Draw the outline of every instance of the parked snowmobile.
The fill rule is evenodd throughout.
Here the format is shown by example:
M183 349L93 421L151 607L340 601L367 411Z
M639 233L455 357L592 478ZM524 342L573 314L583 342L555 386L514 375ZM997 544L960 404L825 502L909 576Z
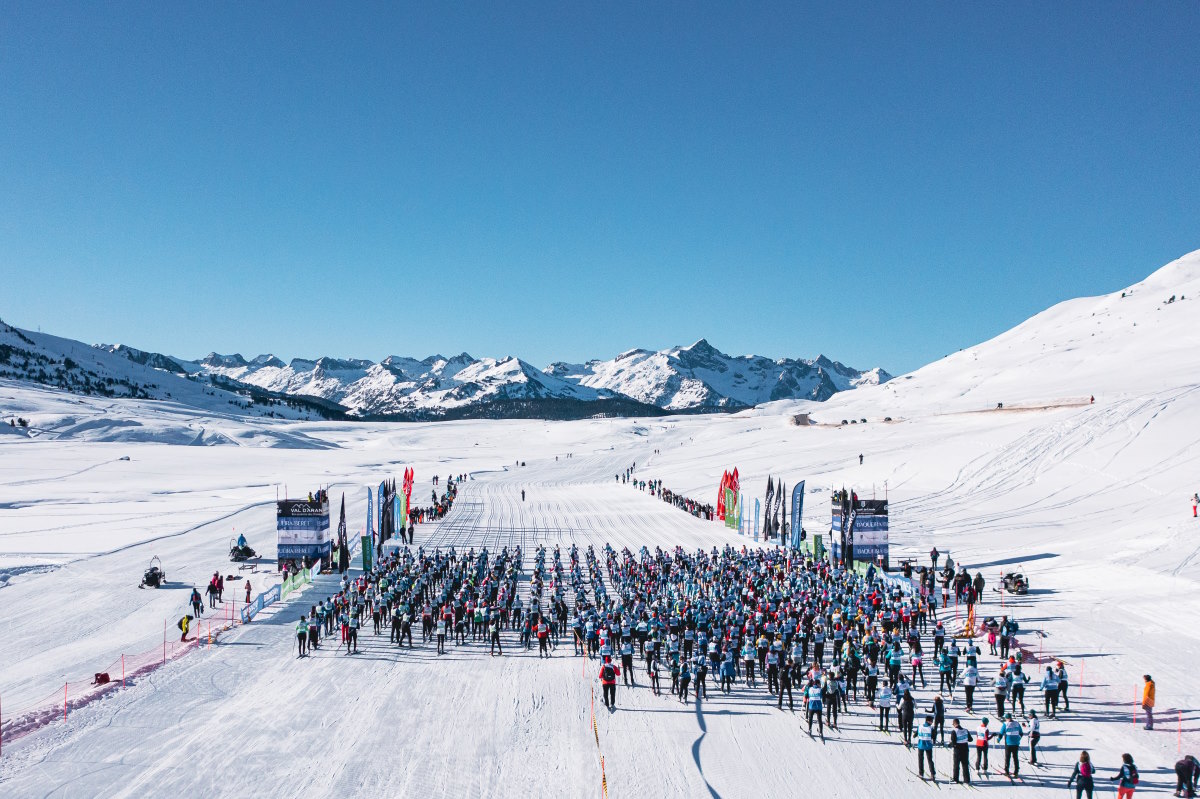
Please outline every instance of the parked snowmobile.
M165 574L161 566L161 562L158 556L154 556L145 572L139 588L147 588L145 587L159 588L166 581Z
M252 558L258 557L256 551L247 544L239 546L235 540L231 539L230 546L229 557L232 562L243 562Z
M1003 589L1011 594L1024 595L1028 593L1029 587L1027 578L1022 574L1018 572L1011 572L1003 575L1002 579Z

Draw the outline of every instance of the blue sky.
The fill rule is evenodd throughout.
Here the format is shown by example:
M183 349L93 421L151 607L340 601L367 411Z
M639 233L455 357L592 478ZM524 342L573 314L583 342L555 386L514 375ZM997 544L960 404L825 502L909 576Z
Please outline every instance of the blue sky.
M805 357L823 353L857 366L905 371L992 336L1061 299L1119 289L1200 244L1200 65L1195 56L1200 14L1197 3L759 4L692 3L343 4L70 4L13 2L0 15L0 319L91 342L119 342L191 358L212 350L287 357L513 353L538 365L687 343L704 336L726 352Z

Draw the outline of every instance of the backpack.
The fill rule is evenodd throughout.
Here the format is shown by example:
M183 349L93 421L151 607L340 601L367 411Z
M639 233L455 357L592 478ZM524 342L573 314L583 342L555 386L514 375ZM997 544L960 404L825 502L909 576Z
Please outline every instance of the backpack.
M1093 776L1093 769L1090 762L1083 762L1079 764L1079 774L1083 777L1089 777Z
M610 665L605 665L602 670L602 677L603 681L610 681L615 679L614 668Z
M1131 763L1128 767L1130 775L1130 780L1133 785L1137 785L1139 781L1139 776L1138 771L1135 765Z

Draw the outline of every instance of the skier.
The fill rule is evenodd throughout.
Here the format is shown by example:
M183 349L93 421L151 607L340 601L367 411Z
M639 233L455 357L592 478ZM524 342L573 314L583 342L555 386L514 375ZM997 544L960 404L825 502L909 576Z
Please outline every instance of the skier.
M1132 799L1136 787L1139 781L1139 774L1131 754L1125 753L1122 756L1122 767L1116 776L1108 778L1109 780L1118 783L1118 799Z
M933 731L933 736L941 746L945 744L945 706L942 698L939 693L934 699L932 706L929 711L932 715L934 720Z
M610 659L606 656L599 672L599 676L602 686L602 700L605 706L611 711L615 711L616 707L616 678L620 673L619 668L612 663Z
M792 673L795 666L790 657L785 667L781 670L778 695L777 708L782 710L783 696L784 692L787 692L788 698L789 710L794 712L792 692ZM731 660L726 662L731 664Z
M299 620L296 626L296 633L298 649L298 657L304 657L307 653L308 631L308 627L306 618L302 616Z
M959 782L959 773L961 768L964 782L970 784L969 754L972 737L970 732L961 725L958 718L953 720L951 733L953 749L953 782Z
M1058 661L1057 665L1058 689L1058 699L1063 705L1063 710L1069 712L1068 681L1068 676L1064 665L1062 661Z
M182 633L180 641L183 642L187 640L187 636L190 626L190 622L195 618L190 615L184 615L177 624Z
M621 646L621 666L624 671L623 676L625 684L631 686L635 685L634 676L632 640L626 639Z
M1047 717L1052 719L1056 717L1059 695L1059 682L1058 677L1055 673L1052 666L1046 666L1046 674L1041 681L1041 688L1044 693L1044 706Z
M890 684L886 681L879 687L876 699L879 707L879 731L890 732L890 720L892 701L892 693Z
M903 741L906 747L911 747L915 720L915 701L910 691L905 690L898 705L898 714L899 726Z
M1029 715L1030 719L1029 724L1030 760L1031 765L1038 765L1037 756L1037 747L1040 740L1040 721L1035 711L1030 711Z
M501 628L501 621L499 617L493 618L491 629L491 644L490 655L495 655L498 649L501 657L503 654L500 636Z
M864 464L863 463L863 454L860 453L859 458L860 465Z
M968 713L973 713L973 701L974 691L978 681L978 667L972 662L965 670L963 676L963 681L965 693L965 697L966 709Z
M1011 778L1019 777L1019 750L1021 739L1024 733L1020 724L1013 720L1012 713L1007 713L1004 718L1004 722L1001 727L1000 734L1004 737L1005 751L1005 760L1004 773Z
M806 714L807 718L808 732L811 738L811 729L815 715L822 741L824 742L824 733L823 729L821 688L817 684L815 680L809 680L809 686L806 691Z
M975 767L978 774L982 775L986 775L989 767L988 758L989 743L993 735L990 731L988 726L989 718L983 717L977 730L975 735L976 755L976 762Z
M1080 753L1079 759L1067 784L1069 789L1074 783L1076 799L1080 799L1085 792L1088 799L1092 799L1094 787L1094 768L1091 762L1089 753L1085 750Z
M917 731L917 739L918 772L921 779L925 779L924 772L925 761L928 761L931 779L936 782L936 773L932 757L933 745L933 717L927 715L924 722Z
M347 650L347 654L351 654L351 649L353 646L353 653L357 653L357 642L359 623L359 618L356 610L351 614L348 622L346 640Z
M521 498L523 502L525 499L525 491L523 488L521 491Z
M193 587L191 595L190 603L195 614L194 618L198 618L202 616L203 602L200 594L197 589Z

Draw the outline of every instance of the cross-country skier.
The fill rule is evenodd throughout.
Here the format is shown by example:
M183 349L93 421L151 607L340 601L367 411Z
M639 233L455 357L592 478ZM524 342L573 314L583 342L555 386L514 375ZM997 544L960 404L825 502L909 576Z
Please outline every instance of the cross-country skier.
M612 663L610 659L606 657L599 671L599 676L602 686L602 700L605 706L611 711L615 711L616 707L616 679L620 672L619 668Z
M953 750L953 782L959 782L960 766L964 782L971 784L970 774L969 759L970 743L972 739L971 733L961 725L960 721L956 718L952 723L951 735Z
M1021 724L1014 720L1011 712L1004 715L1004 721L1001 727L1000 734L1004 739L1005 758L1004 763L1004 775L1014 778L1019 776L1019 751L1021 740L1024 733Z
M1131 754L1125 753L1122 757L1122 766L1117 775L1108 779L1118 783L1118 799L1132 799L1136 787L1139 781L1139 774Z
M917 748L918 770L919 776L924 780L924 766L928 761L930 772L930 778L936 782L936 773L932 756L933 746L933 717L927 715L924 722L920 726L917 733Z
M989 769L988 758L989 742L994 736L991 732L988 726L989 718L983 717L975 734L976 755L975 766L976 772L980 775L986 775Z
M296 633L298 649L298 656L302 657L307 654L308 634L308 626L306 617L301 616L296 626Z

